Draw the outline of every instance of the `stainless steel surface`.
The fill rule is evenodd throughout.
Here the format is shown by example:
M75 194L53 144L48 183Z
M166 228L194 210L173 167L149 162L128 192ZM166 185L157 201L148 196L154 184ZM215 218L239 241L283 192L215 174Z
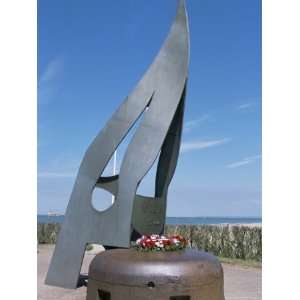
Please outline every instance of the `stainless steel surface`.
M56 246L48 272L46 280L46 284L76 289L85 248L87 243L96 243L118 247L129 247L132 233L142 234L147 233L162 233L165 220L167 190L175 170L180 144L186 85L188 73L189 51L189 37L187 16L184 1L180 0L176 17L165 42L152 64L134 89L124 101L87 149L79 169ZM101 175L117 147L143 112L142 120L127 149L118 175L104 178ZM156 179L155 197L145 197L135 194L138 186L159 155L159 160ZM115 202L111 207L101 213L94 209L91 202L92 194L95 188L103 188L115 195Z

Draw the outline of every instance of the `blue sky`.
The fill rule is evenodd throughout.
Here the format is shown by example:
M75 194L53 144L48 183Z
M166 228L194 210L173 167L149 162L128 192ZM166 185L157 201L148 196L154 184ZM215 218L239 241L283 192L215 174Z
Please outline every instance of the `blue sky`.
M134 87L154 58L167 34L176 10L176 0L81 1L38 0L38 214L53 211L64 212L68 201L77 170L86 148L124 98ZM167 215L172 216L261 216L261 3L257 0L230 0L226 1L212 0L187 0L190 25L190 67L182 146L175 175L169 189ZM139 192L150 195L153 190L153 169L139 188ZM95 195L95 206L104 207L109 201L109 195L99 192ZM118 168L127 143L130 136L118 150ZM112 167L109 163L107 174L111 172Z

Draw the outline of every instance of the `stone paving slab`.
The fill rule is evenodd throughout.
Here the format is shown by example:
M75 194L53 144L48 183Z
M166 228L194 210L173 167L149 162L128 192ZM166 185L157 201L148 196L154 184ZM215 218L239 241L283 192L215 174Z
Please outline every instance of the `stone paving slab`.
M223 264L224 274L225 296L225 300L261 300L261 269L253 268L249 268ZM44 282L46 274L53 251L55 245L40 245L38 249L37 260L37 289L38 293L37 300L86 300L86 286L75 290L64 289L45 285ZM89 254L88 251L85 255L81 273L86 273L87 275L89 265L95 254L95 250Z

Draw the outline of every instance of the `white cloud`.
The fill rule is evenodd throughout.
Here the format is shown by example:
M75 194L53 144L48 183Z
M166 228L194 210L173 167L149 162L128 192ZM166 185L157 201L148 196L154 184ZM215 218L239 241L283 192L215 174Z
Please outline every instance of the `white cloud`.
M38 85L38 100L39 104L45 104L49 102L54 98L55 90L55 85L57 85L57 80L62 72L63 68L63 62L61 58L55 58L49 62L42 74L39 76Z
M37 175L39 179L45 178L49 179L62 178L74 178L78 172L80 160L74 155L68 151L65 151L58 154L52 159L48 161L46 165L40 165L39 168L38 173Z
M242 159L242 160L228 164L228 165L225 166L228 168L235 168L239 167L253 163L262 157L260 156L262 155L254 155L256 156L247 157Z
M38 179L44 178L48 179L63 178L73 178L75 177L75 173L65 173L61 172L63 173L57 172L42 172L38 173Z
M210 140L206 140L183 142L181 145L180 152L182 152L182 153L191 151L204 149L206 148L218 146L226 143L231 140L227 138L223 138L225 139Z
M242 104L237 107L238 110L246 110L254 106L254 103L244 103L246 104Z
M200 118L192 120L185 122L184 127L184 132L187 132L193 129L203 122L207 121L207 120L211 119L211 115L207 114L205 114L200 117Z
M38 81L39 85L51 82L54 78L55 79L58 74L62 71L63 65L61 58L56 58L52 60L51 60L46 67L46 68L42 74L41 75Z

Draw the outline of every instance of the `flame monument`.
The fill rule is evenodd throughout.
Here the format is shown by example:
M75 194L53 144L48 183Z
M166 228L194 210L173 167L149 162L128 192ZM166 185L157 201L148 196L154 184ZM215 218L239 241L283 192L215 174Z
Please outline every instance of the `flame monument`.
M96 243L104 245L108 248L129 248L131 241L140 235L156 233L161 234L164 229L168 188L175 170L179 152L182 129L189 61L189 35L188 22L184 0L179 0L177 13L168 35L162 47L151 65L133 90L125 99L87 149L80 166L71 195L65 216L48 272L46 279L46 284L69 288L77 288L83 258L87 243ZM127 149L118 175L107 177L101 176L114 152L141 115L142 119ZM155 197L147 197L136 194L138 186L158 157L158 162L155 185ZM104 211L100 212L95 209L91 203L93 190L101 188L109 192L116 197L113 205ZM218 268L219 281L222 276L221 272ZM190 260L193 255L187 254ZM210 298L219 300L224 298ZM110 250L112 253L119 250Z

